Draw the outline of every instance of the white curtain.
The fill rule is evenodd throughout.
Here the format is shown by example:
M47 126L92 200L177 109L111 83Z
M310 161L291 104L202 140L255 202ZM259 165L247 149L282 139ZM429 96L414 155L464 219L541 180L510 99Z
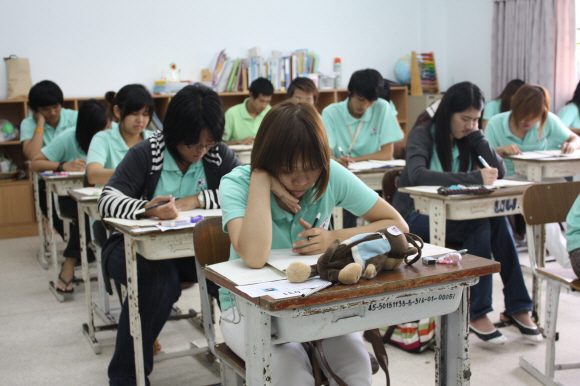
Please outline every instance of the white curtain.
M492 94L488 99L496 98L511 79L520 78L527 82L541 85L548 90L552 98L552 110L557 112L572 96L578 80L575 64L575 0L495 0L493 19L492 48Z

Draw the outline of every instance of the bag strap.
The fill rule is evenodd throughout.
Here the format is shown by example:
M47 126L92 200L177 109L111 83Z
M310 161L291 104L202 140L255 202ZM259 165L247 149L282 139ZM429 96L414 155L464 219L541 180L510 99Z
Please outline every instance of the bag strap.
M391 325L393 326L389 326L385 334L382 338L383 343L385 344L389 343L389 342L397 327L397 325ZM370 342L370 337L365 331L365 336Z
M413 247L417 248L418 252L418 253L411 261L407 261L409 256L406 256L404 260L407 265L411 265L418 261L421 257L422 253L422 248L424 247L424 243L422 239L418 236L414 234L410 233L406 233L405 235L407 239L407 241L413 245ZM419 248L418 242L421 244Z
M373 347L374 353L378 363L385 373L386 375L386 386L390 386L390 378L388 368L388 357L379 329L365 330L365 335L370 341ZM348 386L345 382L332 371L326 359L322 345L322 340L316 340L308 343L316 348L324 365L330 374L339 386Z

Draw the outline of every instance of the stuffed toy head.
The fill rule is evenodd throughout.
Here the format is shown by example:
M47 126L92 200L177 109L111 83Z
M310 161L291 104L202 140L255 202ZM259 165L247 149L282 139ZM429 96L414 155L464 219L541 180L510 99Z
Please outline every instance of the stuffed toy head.
M380 229L375 233L369 233L357 235L341 243L339 239L334 240L328 247L324 254L319 258L317 264L310 266L301 262L292 262L286 270L288 281L297 283L303 282L309 278L319 275L322 280L337 281L344 284L354 284L363 276L368 279L372 279L382 270L393 270L399 267L404 260L409 266L421 258L421 250L424 244L419 236L409 233L402 233L396 226ZM408 257L417 254L412 260L408 262Z

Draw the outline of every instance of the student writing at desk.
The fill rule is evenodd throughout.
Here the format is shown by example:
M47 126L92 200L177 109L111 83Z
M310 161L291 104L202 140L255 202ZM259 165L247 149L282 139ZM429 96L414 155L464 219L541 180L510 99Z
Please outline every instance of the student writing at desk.
M166 112L163 131L157 131L147 140L132 147L116 169L99 199L98 208L102 217L137 218L136 211L164 202L168 203L143 212L143 216L155 216L163 220L175 219L180 211L198 208L207 209L220 208L218 190L221 178L235 167L241 164L233 152L224 144L219 142L223 134L224 114L221 100L215 92L204 86L195 84L184 88L173 97ZM153 345L169 315L173 304L177 301L181 293L180 281L197 282L194 257L165 260L148 260L138 255L138 273L139 309L141 318L146 377L151 373L153 366ZM135 368L132 337L130 333L128 303L124 301L119 321L115 350L108 372L111 385L135 384ZM113 231L103 250L103 264L112 278L126 286L126 267L122 236ZM217 285L208 282L208 292L217 297Z
M567 249L569 253L570 262L576 276L580 279L580 196L578 196L570 210L566 220L567 224L566 236L567 244Z
M548 91L543 87L531 84L526 84L520 87L512 99L512 110L495 116L489 122L485 135L488 141L500 156L515 155L530 151L541 150L556 150L561 149L562 153L572 153L580 148L580 138L563 125L558 117L549 111L550 103L550 97ZM566 249L566 242L558 223L546 224L546 246L550 253L563 267L570 267ZM512 161L506 158L507 176L511 178L526 178L523 176L515 175Z
M82 104L79 110L76 126L67 129L55 140L41 149L40 153L32 160L31 169L38 172L47 171L84 171L88 149L92 139L96 133L105 129L110 125L106 112L106 108L103 103L94 99L90 99ZM74 273L74 267L80 257L80 244L78 220L72 226L68 242L63 254L65 260L58 278L56 290L62 293L70 293L74 290L72 281ZM68 217L78 219L78 212L77 203L70 197L58 197L60 212ZM92 249L88 249L89 260L94 260ZM62 237L62 221L61 230L57 229Z
M463 82L450 87L443 97L435 115L427 125L414 129L409 136L407 150L407 163L401 175L400 186L471 184L482 184L491 185L495 180L504 176L506 171L505 164L486 140L479 128L484 102L483 94L477 86L469 82ZM489 218L460 221L446 220L446 242L461 243L471 254L489 259L493 258L501 263L501 276L504 287L505 315L513 319L524 336L533 341L541 340L541 334L531 319L532 301L525 286L513 237L506 217L493 217ZM471 288L470 305L470 327L480 339L495 344L502 344L507 340L494 326L486 314L492 311L492 276L481 276L479 283ZM392 203L408 222L411 232L429 241L429 217L415 212L413 200L408 194L397 192ZM478 160L479 155L492 167L486 169Z
M250 96L242 103L228 109L225 115L225 130L223 140L226 144L231 145L242 144L249 145L253 143L257 132L264 117L271 108L270 103L274 90L272 84L268 79L262 78L258 78L250 84Z
M405 233L408 225L393 208L355 176L330 158L330 152L324 127L318 114L312 105L302 101L288 100L275 106L265 118L258 132L252 153L251 166L238 167L222 179L221 196L224 230L229 233L232 244L229 260L241 258L250 268L260 269L265 265L271 249L291 248L300 255L322 253L335 238L345 240L356 234L372 232L394 224ZM371 371L368 353L358 332L323 340L324 352L332 370L348 384L360 386L371 384ZM315 385L307 354L300 343L288 343L272 347L272 379L274 385ZM240 315L227 290L219 289L222 313L221 328L226 344L240 357L245 358L244 317ZM327 231L331 211L336 206L345 207L371 224L358 228ZM321 214L319 227L311 228L317 213Z
M489 120L494 116L511 110L511 100L513 96L521 86L522 86L526 83L520 79L513 79L506 85L502 92L497 98L486 103L484 108L483 115L483 127L484 132L486 127Z
M311 79L306 77L296 77L291 83L288 88L286 98L289 99L303 100L315 106L316 107L317 102L319 94L317 87Z
M23 152L27 159L32 160L36 156L43 146L50 144L50 142L68 128L76 125L78 112L73 110L62 108L64 100L62 91L58 85L53 82L48 80L44 80L34 85L29 91L28 102L30 108L33 112L33 116L24 119L21 124L20 140L23 146Z

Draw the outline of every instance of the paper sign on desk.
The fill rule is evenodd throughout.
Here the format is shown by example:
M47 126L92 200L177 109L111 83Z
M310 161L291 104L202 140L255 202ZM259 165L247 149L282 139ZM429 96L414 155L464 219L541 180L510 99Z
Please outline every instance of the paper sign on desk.
M220 217L222 213L221 209L210 209L206 210L202 209L194 209L196 210L185 211L181 211L177 218L171 220L179 221L188 220L192 217L199 215L201 215L205 218L212 217ZM110 218L111 217L104 219L109 222L120 225L125 226L136 226L140 227L151 226L157 226L161 220L157 219L142 219L136 220L126 219Z
M211 265L212 270L225 277L237 285L244 285L269 282L287 279L286 275L281 271L266 264L263 268L257 269L249 268L243 261L242 259L238 259Z
M318 276L307 280L301 283L292 283L287 280L281 280L273 282L267 282L249 285L240 286L236 286L237 289L247 294L248 296L253 297L270 296L276 299L298 296L312 289L321 286L329 281L321 279Z
M103 187L89 187L85 188L75 189L72 191L89 196L98 196L102 193Z
M249 145L240 144L236 145L228 145L230 149L234 150L235 151L243 151L252 150L253 146L254 145Z

